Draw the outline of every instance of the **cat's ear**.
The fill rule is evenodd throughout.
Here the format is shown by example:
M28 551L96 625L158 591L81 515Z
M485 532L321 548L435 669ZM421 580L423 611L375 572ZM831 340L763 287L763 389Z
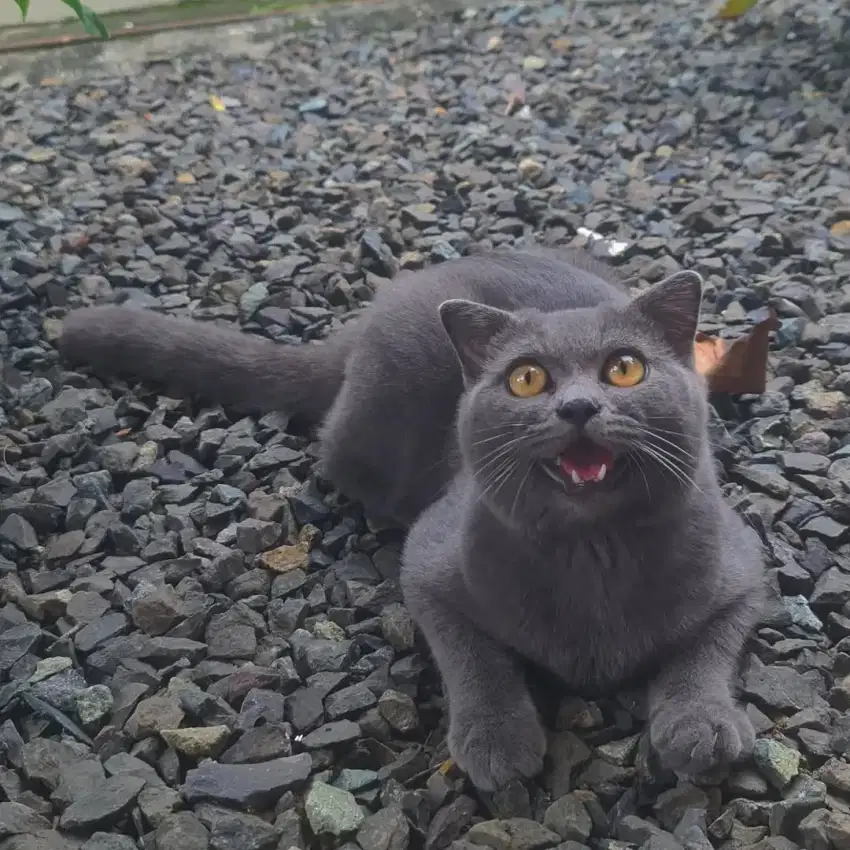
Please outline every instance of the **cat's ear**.
M439 312L442 323L449 337L467 377L474 379L480 375L487 360L492 339L515 324L516 318L512 313L493 307L462 299L450 299L439 304Z
M686 363L692 364L694 340L698 324L702 298L703 280L699 273L692 271L683 271L672 274L634 298L634 305L642 315L655 325L678 357Z

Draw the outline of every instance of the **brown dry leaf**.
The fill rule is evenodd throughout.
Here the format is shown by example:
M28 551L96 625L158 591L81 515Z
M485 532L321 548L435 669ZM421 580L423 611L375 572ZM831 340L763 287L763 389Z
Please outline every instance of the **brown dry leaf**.
M710 337L700 332L696 335L694 350L696 371L700 374L706 376L711 374L722 359L727 347L726 341L718 337Z
M831 226L829 231L832 236L841 238L846 237L850 237L850 220L842 220L835 223Z
M767 380L767 359L771 332L777 328L779 323L773 310L767 307L763 312L763 316L749 332L733 340L721 339L698 332L695 339L695 365L697 372L705 376L711 393L758 394L764 392Z
M115 433L115 436L121 438L128 436L132 433L132 428L123 428Z
M187 172L183 172L176 176L176 182L180 184L193 184L196 182L195 178L191 173Z

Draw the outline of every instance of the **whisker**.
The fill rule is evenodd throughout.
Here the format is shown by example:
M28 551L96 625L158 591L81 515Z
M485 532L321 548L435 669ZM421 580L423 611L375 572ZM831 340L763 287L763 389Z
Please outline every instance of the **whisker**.
M639 471L644 482L648 498L651 498L651 493L649 484L643 465L641 461L642 459L640 455L635 453L631 453L626 456L627 461L634 464L638 471Z
M521 435L509 439L495 447L488 453L486 453L480 460L481 463L485 462L493 455L504 449L512 447L523 441L525 435ZM502 435L499 435L499 439L504 439Z
M651 441L647 441L643 445L652 450L656 455L665 459L675 467L679 471L683 474L687 474L687 470L684 468L682 459L670 453L668 449Z
M629 436L630 432L636 432L650 436L674 450L684 457L679 460L686 458L694 463L698 463L700 457L684 447L664 436L660 432L668 433L681 439L684 435L679 432L668 431L664 429L649 428L636 421L627 421L626 423L620 422L620 428L614 426L613 431L620 431L622 436Z
M681 446L649 429L643 428L639 426L635 426L635 430L653 437L675 450L692 461L697 461L699 460L698 456Z
M509 481L516 470L518 465L516 459L514 459L505 474L497 485L493 493L493 497L495 498L505 485Z
M670 471L682 484L692 487L701 493L704 493L690 475L680 467L678 459L666 452L660 446L643 443L638 448L654 459L660 464Z
M513 518L517 507L522 490L529 477L533 468L533 464L529 462L526 472L521 481L516 491L514 499L511 508L509 516Z
M661 459L670 464L678 471L682 471L679 463L679 459L669 453L665 448L650 441L646 441L639 446L645 450L645 454L657 459Z
M475 469L478 474L484 473L489 467L501 460L512 452L513 447L523 439L518 437L516 440L510 441L506 444L500 446L495 449L475 465Z
M482 498L490 493L494 499L504 485L510 478L516 467L517 463L514 458L508 458L504 465L500 467L497 473L489 479L487 484L482 491Z
M484 479L482 485L485 489L489 484L493 482L512 461L512 457L507 453L499 458L492 468L485 472L476 471L476 477L480 480Z
M489 470L485 472L476 470L476 479L482 482L482 487L486 488L487 485L501 472L505 465L510 462L510 458L507 456L500 458L498 462Z
M650 426L659 433L664 433L673 436L681 436L681 432L667 429L659 428L656 426ZM721 447L719 442L712 437L711 434L706 433L705 436L707 438L709 445L719 448ZM646 418L650 421L656 420L665 421L669 421L669 417L654 417L650 415Z
M511 432L501 432L492 436L479 440L474 441L471 445L472 447L476 447L498 440L503 439L509 436ZM521 438L513 438L516 439L522 439Z
M502 423L496 426L492 426L480 428L476 427L474 430L475 434L486 434L504 430L505 433L519 429L527 428L529 423L521 422L514 422L512 423Z
M687 484L687 482L683 480L681 475L677 469L669 463L670 462L645 445L640 449L642 451L654 460L661 466L662 470L671 473L678 482L683 484Z

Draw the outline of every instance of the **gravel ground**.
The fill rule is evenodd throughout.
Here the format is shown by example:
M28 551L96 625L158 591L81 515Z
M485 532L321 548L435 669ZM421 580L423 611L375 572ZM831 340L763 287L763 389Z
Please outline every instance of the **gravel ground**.
M205 47L175 60L144 60L144 45L126 46L121 70L94 61L87 72L28 85L17 72L0 81L0 395L0 850L261 850L340 846L355 849L627 850L850 849L850 284L850 175L848 171L848 61L838 0L803 7L769 0L743 23L720 27L697 2L582 5L573 27L561 6L542 4L410 15L398 26L382 13L305 31L290 28L259 40L226 31L206 33ZM277 414L252 420L62 368L52 346L67 308L117 297L287 340L319 337L399 272L495 245L585 243L588 231L604 235L593 249L649 282L680 266L697 268L708 280L705 328L736 334L769 302L779 314L768 392L759 397L717 398L714 434L731 498L767 540L775 596L744 661L742 687L761 739L752 760L698 788L657 773L648 757L640 711L628 697L590 704L563 697L555 715L549 764L540 780L482 798L445 764L442 702L432 665L401 603L397 582L400 532L374 526L314 473L314 445Z

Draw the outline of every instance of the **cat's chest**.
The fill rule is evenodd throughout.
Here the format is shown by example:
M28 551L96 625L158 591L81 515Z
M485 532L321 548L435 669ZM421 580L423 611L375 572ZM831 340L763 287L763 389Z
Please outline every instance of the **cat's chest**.
M546 553L520 550L507 546L480 551L466 572L476 618L485 630L529 658L575 684L614 681L628 676L666 647L684 617L684 601L695 589L683 587L684 576L676 576L675 557L652 541L608 537L600 540L578 540Z

